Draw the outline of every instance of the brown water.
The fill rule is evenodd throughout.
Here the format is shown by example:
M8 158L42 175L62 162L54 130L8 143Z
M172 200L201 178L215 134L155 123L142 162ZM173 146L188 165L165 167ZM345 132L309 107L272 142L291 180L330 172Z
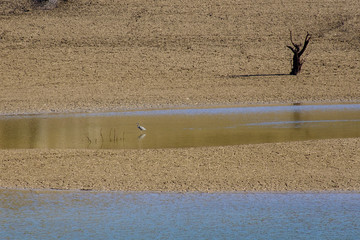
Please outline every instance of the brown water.
M316 139L360 137L360 104L345 104L343 105L313 105L273 106L244 107L197 109L186 109L164 110L117 112L89 114L60 114L40 115L0 116L0 149L27 148L43 148L48 149L55 148L102 149L190 147L231 145L291 141ZM141 131L136 127L137 122L146 127L147 131Z

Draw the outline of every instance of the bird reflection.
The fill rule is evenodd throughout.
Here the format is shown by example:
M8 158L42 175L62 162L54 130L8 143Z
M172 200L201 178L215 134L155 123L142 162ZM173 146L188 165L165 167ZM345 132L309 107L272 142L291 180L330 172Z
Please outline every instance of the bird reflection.
M147 135L144 133L138 136L139 141L140 140L141 140Z

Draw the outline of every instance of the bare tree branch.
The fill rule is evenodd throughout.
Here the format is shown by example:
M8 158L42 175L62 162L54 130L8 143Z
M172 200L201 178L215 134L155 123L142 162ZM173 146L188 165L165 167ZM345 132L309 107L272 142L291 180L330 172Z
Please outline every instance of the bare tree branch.
M303 54L311 38L311 36L307 31L307 34L304 41L304 46L300 52L299 53L299 57Z
M297 45L293 42L292 37L292 32L293 31L289 30L290 34L290 40L293 46L295 46Z

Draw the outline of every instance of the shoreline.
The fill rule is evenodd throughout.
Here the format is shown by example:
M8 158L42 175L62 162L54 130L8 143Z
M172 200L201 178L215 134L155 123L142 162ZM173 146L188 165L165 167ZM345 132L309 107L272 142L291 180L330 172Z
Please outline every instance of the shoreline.
M17 192L36 193L38 194L45 193L45 194L50 193L60 194L67 193L84 193L95 194L99 193L120 194L210 194L208 195L215 194L213 195L220 194L218 195L227 194L287 194L360 194L360 190L353 190L349 191L345 190L320 190L298 191L225 191L209 192L187 191L186 192L182 191L166 191L168 192L160 191L133 191L111 190L93 190L71 189L57 189L25 188L12 188L0 187L0 194L3 192L9 192L13 191Z
M175 149L104 150L56 150L36 149L0 150L0 171L4 174L0 175L0 187L10 188L79 190L132 191L183 192L230 192L253 191L257 192L298 191L360 191L360 151L358 147L360 143L360 138L343 139L312 140L300 142L272 143L218 147L183 148Z
M334 100L332 101L322 101L300 102L294 101L296 102L256 102L227 104L197 105L179 105L171 106L173 105L164 106L150 107L140 106L138 107L134 106L126 108L112 109L102 109L82 110L64 111L54 110L49 112L47 111L40 112L42 111L33 112L29 111L19 112L12 112L8 113L0 111L0 117L14 117L44 115L58 115L65 114L63 115L72 114L78 115L85 114L103 114L114 113L129 112L144 111L171 110L204 109L231 108L244 107L256 107L279 106L304 105L305 106L330 105L343 105L360 104L360 100L356 100L342 101Z

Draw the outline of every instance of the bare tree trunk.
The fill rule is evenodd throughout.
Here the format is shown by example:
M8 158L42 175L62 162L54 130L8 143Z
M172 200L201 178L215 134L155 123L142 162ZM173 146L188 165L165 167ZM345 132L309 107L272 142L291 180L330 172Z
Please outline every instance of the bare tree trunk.
M292 39L292 34L290 30L290 40L293 46L286 46L292 51L294 55L293 56L292 69L290 73L290 75L296 75L299 73L300 73L302 65L305 62L303 61L302 61L300 57L304 52L311 38L310 34L308 32L305 38L304 45L302 49L300 51L300 44L295 44Z

